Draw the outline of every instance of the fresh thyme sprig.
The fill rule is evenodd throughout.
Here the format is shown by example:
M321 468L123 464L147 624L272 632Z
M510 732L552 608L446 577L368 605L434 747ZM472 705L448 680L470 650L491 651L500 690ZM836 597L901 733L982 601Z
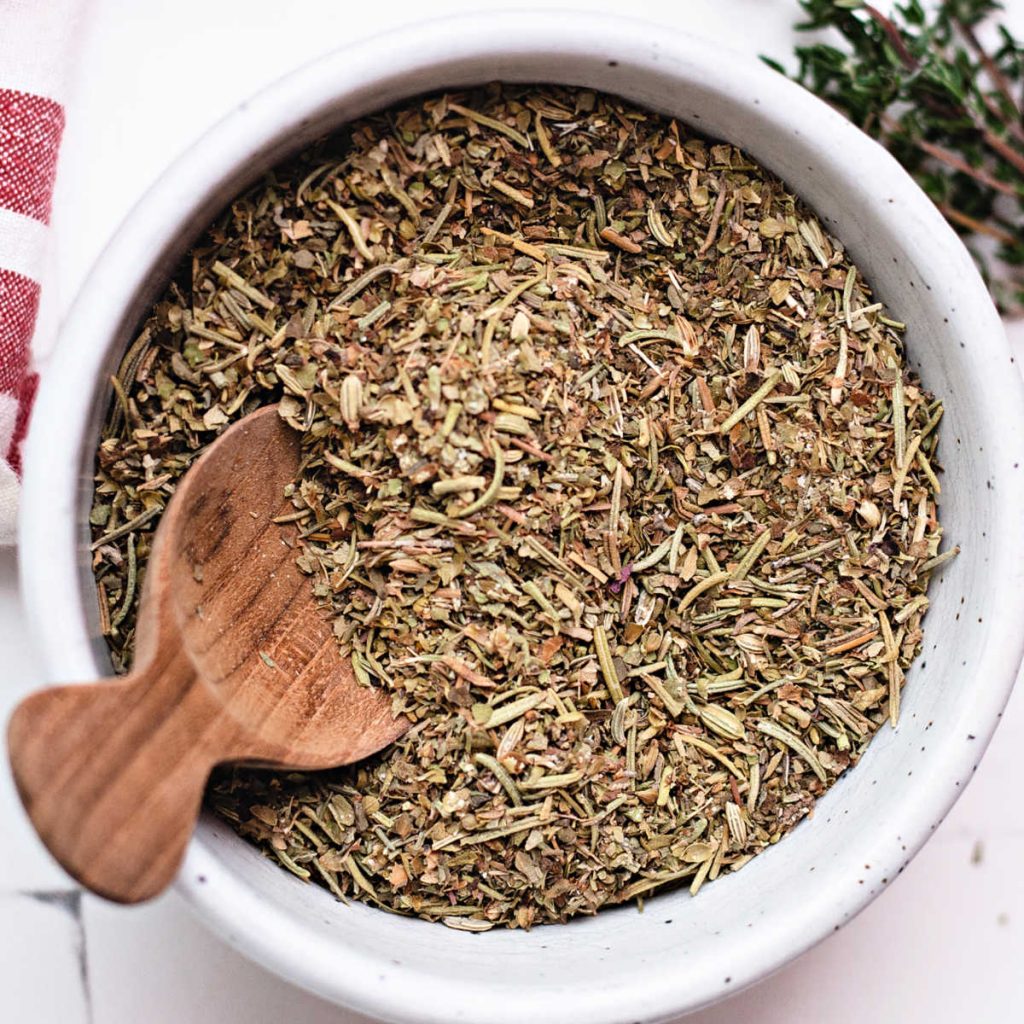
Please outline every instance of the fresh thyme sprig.
M1003 8L996 0L948 0L926 7L916 0L895 7L890 17L861 0L799 0L808 19L796 27L802 31L836 29L845 40L843 48L822 42L796 48L799 82L846 114L852 121L883 144L906 167L972 249L1003 313L1024 313L1024 123L1021 92L1024 79L1024 51L1005 25L992 24L992 17ZM990 35L997 41L989 48L981 41ZM779 71L785 70L776 61L765 60Z

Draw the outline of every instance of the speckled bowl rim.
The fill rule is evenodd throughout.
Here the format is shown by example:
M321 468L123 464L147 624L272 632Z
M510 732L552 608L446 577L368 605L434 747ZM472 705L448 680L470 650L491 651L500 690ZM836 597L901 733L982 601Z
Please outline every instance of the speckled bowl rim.
M104 662L82 581L83 503L105 381L131 325L136 324L185 245L240 183L318 134L327 109L335 123L432 87L493 79L557 80L562 72L540 76L531 66L566 67L565 80L607 88L655 66L691 89L713 89L764 129L792 134L794 147L820 147L837 189L882 182L922 280L936 279L958 296L948 332L974 330L973 356L986 371L964 363L968 390L984 387L989 410L982 412L982 433L997 471L1000 500L990 512L991 548L1005 556L990 572L988 644L971 669L981 682L955 709L966 740L947 742L927 757L932 769L903 801L836 855L850 872L871 857L890 880L925 841L969 779L1007 701L1024 649L1024 474L1009 471L1024 447L1024 400L1001 325L969 256L929 201L888 155L814 97L756 62L699 39L633 20L593 14L548 11L460 15L390 32L328 55L291 74L230 114L171 167L130 214L94 268L65 324L59 348L44 377L25 454L26 469L20 533L23 598L45 666L55 681L96 678ZM329 942L268 903L225 864L225 851L236 841L207 817L190 848L178 885L204 919L248 955L289 979L337 1002L393 1020L432 1022L459 1020L504 1022L585 1020L590 1024L663 1020L715 1000L759 979L818 942L865 906L880 887L857 886L834 866L823 885L756 932L737 932L728 962L656 966L617 986L602 985L596 964L592 983L497 984L489 973L473 967L458 988L428 968L406 969L349 943ZM528 949L540 965L537 934L552 934L550 958L595 930L588 921L562 930L451 938L420 922L401 922L395 944L432 942L463 951ZM881 827L899 821L902 853ZM784 843L798 850L804 825ZM615 955L631 956L624 937ZM834 157L839 148L847 155L847 168ZM624 935L634 926L619 916Z

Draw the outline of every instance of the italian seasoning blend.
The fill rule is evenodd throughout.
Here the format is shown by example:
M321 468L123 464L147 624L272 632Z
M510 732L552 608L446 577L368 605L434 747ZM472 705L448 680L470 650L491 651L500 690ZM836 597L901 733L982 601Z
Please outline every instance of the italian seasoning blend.
M418 101L369 118L279 168L231 205L183 265L122 362L98 458L93 547L103 626L119 671L130 662L138 591L159 516L183 471L228 424L270 401L303 437L306 456L282 524L361 681L387 690L415 726L383 754L347 770L301 775L235 769L216 778L208 799L218 814L290 871L345 896L472 930L560 921L682 882L696 891L779 840L858 757L885 719L897 722L903 674L919 648L929 574L955 552L940 553L935 453L942 408L904 367L900 323L888 317L840 246L781 182L740 152L610 96L563 88L498 87Z

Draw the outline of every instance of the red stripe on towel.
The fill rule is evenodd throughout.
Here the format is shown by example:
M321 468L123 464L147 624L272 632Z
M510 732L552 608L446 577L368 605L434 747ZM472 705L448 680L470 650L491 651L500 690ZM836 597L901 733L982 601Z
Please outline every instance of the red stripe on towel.
M11 89L0 89L0 206L44 223L49 223L52 192L60 141L64 125L64 111L61 105L49 99Z
M6 456L7 460L20 478L22 469L21 452L21 445L27 433L33 401L37 390L39 379L38 374L30 373L23 378L18 396L19 402L16 422L10 445Z
M19 395L28 365L28 349L35 323L39 300L40 289L38 283L12 271L0 268L0 392Z

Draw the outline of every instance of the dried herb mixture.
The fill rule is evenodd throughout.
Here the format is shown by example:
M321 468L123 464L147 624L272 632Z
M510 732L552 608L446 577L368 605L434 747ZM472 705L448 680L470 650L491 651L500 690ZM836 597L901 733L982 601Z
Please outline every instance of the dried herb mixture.
M304 437L307 461L291 496L298 556L363 681L392 692L395 710L416 721L405 739L365 764L303 776L237 769L216 778L208 800L238 831L294 873L348 896L471 930L559 921L683 882L696 890L778 841L857 758L885 719L897 720L903 675L919 648L929 574L953 553L940 553L935 452L942 408L904 366L901 333L838 244L782 183L739 150L611 97L560 87L499 87L420 100L363 120L278 168L233 203L188 257L122 362L99 454L92 524L102 623L119 670L131 660L136 599L158 517L187 465L230 423L270 401Z

